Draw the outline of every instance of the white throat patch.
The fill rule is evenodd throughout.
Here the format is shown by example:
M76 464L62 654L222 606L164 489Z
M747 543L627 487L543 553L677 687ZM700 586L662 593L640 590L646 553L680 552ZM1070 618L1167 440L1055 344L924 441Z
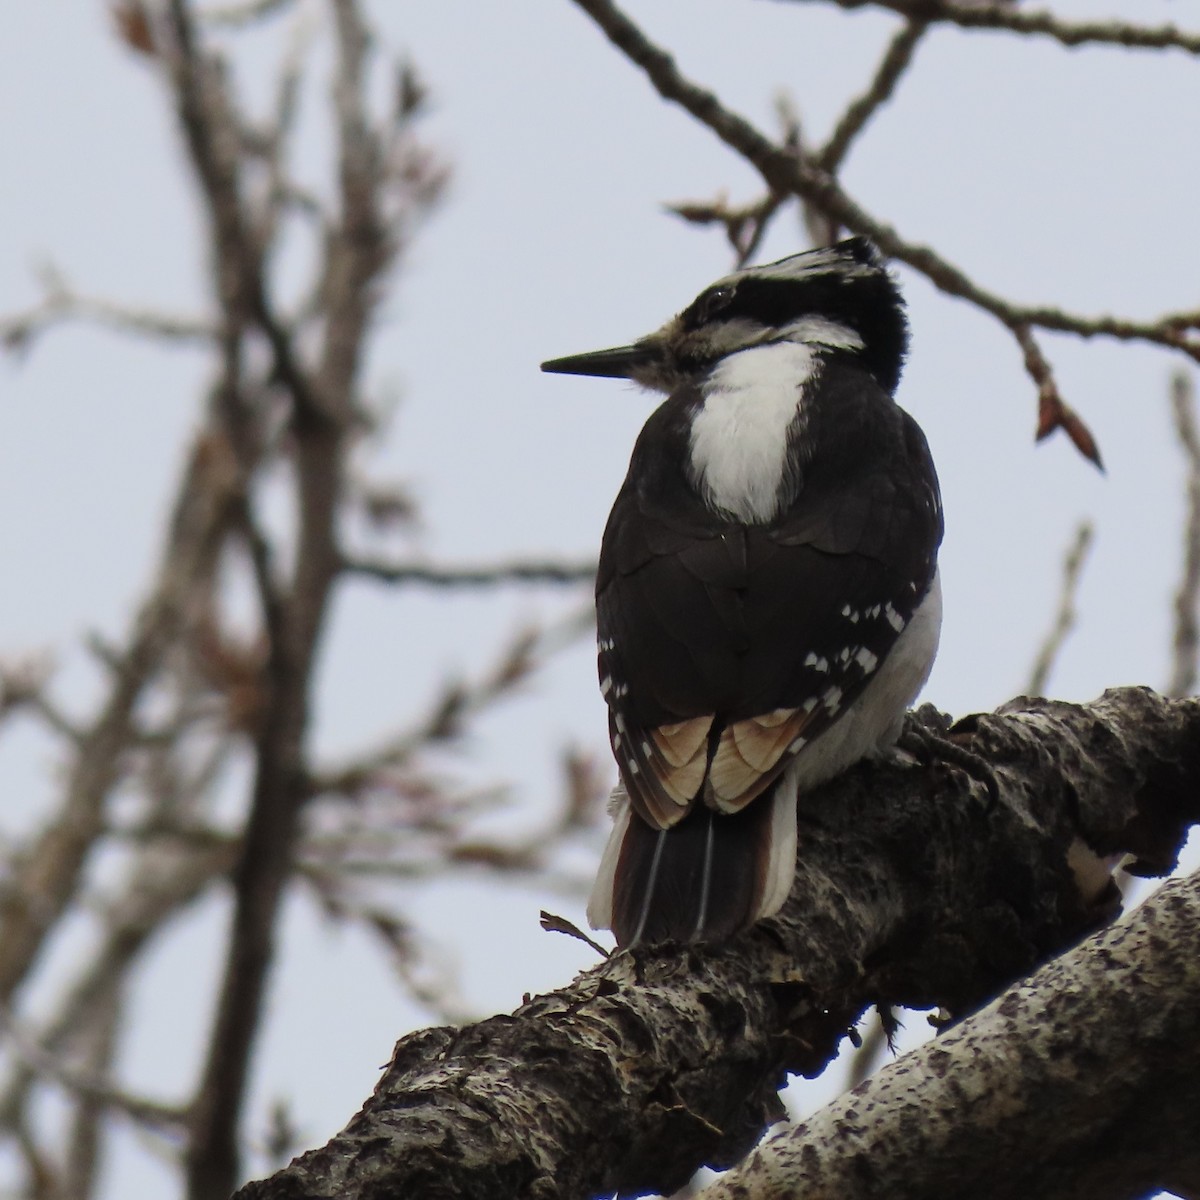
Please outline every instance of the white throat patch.
M798 419L803 422L804 388L819 372L820 364L815 347L795 341L782 341L745 349L720 362L703 386L703 404L693 420L690 435L690 468L692 480L710 506L749 524L769 523L792 499L795 482L787 480L789 427Z

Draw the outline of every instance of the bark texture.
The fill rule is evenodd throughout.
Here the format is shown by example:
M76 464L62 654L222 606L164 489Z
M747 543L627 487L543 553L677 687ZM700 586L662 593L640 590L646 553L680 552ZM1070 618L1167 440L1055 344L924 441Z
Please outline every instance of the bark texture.
M1131 854L1140 873L1166 873L1173 865L1189 824L1200 818L1200 700L1166 700L1145 689L1125 688L1084 706L1021 698L993 714L968 717L949 736L991 765L1001 794L994 803L981 782L941 760L925 766L862 764L801 801L799 862L793 893L780 915L728 946L706 949L665 946L618 954L554 993L529 1000L515 1012L460 1029L435 1028L404 1037L374 1094L342 1132L267 1180L247 1185L239 1200L297 1200L301 1197L560 1198L675 1190L702 1164L729 1165L742 1159L782 1110L776 1093L787 1072L819 1073L856 1017L871 1003L944 1008L961 1016L1113 916L1119 899L1100 862L1106 855ZM926 708L921 720L937 727L939 715Z
M906 1056L804 1122L768 1138L750 1157L704 1192L705 1200L763 1200L794 1196L812 1200L871 1200L884 1195L895 1200L966 1195L1008 1200L1051 1195L1057 1200L1122 1200L1168 1188L1180 1196L1200 1195L1200 1040L1196 1036L1200 999L1200 957L1196 953L1196 932L1200 927L1200 875L1170 883L1123 921L1039 970L960 1026Z

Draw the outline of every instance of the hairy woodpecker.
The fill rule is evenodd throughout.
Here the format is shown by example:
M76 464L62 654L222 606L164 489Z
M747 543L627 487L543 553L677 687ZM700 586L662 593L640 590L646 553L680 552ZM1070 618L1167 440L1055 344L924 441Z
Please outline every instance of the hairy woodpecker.
M938 483L925 438L915 421L893 402L909 336L901 295L873 244L858 237L735 273L714 283L660 330L630 345L546 362L549 372L627 378L668 396L645 424L604 532L596 587L600 685L609 710L609 735L621 778L612 807L615 823L587 909L593 928L612 928L618 943L721 941L780 909L796 870L797 795L897 741L906 709L926 681L936 652L942 611L936 561L943 525Z

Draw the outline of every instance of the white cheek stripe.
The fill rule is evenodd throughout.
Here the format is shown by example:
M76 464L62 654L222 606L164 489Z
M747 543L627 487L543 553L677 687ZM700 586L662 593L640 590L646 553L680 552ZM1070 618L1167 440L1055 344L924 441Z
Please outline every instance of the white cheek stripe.
M719 364L704 385L704 401L693 421L690 436L690 465L693 481L709 505L749 524L769 523L792 498L787 483L788 431L798 416L803 420L803 390L819 373L820 362L812 347L794 342L781 342L756 347L733 354Z

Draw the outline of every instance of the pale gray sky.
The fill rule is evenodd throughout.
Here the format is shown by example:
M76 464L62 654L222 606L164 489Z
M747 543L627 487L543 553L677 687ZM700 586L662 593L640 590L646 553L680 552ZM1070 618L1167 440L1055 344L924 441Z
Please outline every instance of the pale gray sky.
M391 2L371 4L382 46L410 55L434 93L427 136L455 168L449 201L415 244L370 358L369 383L404 396L389 442L371 460L375 472L409 479L425 507L424 550L451 560L523 554L592 555L650 399L619 383L540 376L540 359L620 343L652 329L731 264L722 239L663 214L664 202L758 195L755 177L707 132L665 103L568 0ZM1057 592L1060 556L1080 516L1093 518L1098 536L1079 597L1081 620L1050 686L1061 698L1088 699L1113 684L1166 682L1170 597L1179 570L1183 467L1169 430L1167 355L1143 348L1044 337L1064 394L1097 433L1109 473L1102 477L1060 437L1034 448L1035 396L1011 339L999 327L903 270L914 344L899 399L923 424L939 466L947 516L943 647L925 697L956 714L996 705L1020 689ZM954 260L982 284L1013 298L1142 317L1197 304L1200 68L1185 56L1081 49L945 30L930 36L892 103L851 156L844 182L868 209ZM118 637L158 549L163 513L206 375L199 352L155 350L90 328L55 331L22 363L0 362L0 657L52 650L65 703L82 708L97 685L80 640L91 629ZM155 77L111 36L108 5L91 0L0 6L6 62L0 77L0 313L32 303L36 264L51 258L80 289L187 313L205 302L205 255L168 105ZM250 1110L260 1123L273 1096L290 1096L308 1142L321 1141L352 1114L398 1035L428 1019L404 1000L368 945L325 926L303 903L293 905ZM629 11L676 53L682 69L769 130L775 89L787 88L816 140L865 81L894 23L798 3L630 0ZM361 585L340 600L322 671L317 740L329 752L347 752L416 710L447 669L471 670L500 634L563 609L562 597L515 591L492 600L412 596ZM488 1012L565 981L588 957L583 947L537 930L542 905L582 922L582 902L468 885L443 885L414 899L414 910L459 958L469 1001ZM534 812L555 794L554 753L567 739L603 750L605 725L590 646L563 656L522 699L484 721L465 751L467 776L509 779ZM214 905L164 950L139 994L125 1079L176 1100L191 1088L221 925ZM49 745L22 726L0 738L0 829L29 829L52 786ZM108 1196L163 1195L168 1177L130 1136L109 1171ZM1195 15L1169 0L1059 1L1063 14L1121 13L1148 23ZM247 40L245 95L261 104L282 28L275 21ZM760 257L778 257L802 248L797 222L782 218ZM315 177L326 149L316 121L301 156ZM314 57L320 96L325 54Z

